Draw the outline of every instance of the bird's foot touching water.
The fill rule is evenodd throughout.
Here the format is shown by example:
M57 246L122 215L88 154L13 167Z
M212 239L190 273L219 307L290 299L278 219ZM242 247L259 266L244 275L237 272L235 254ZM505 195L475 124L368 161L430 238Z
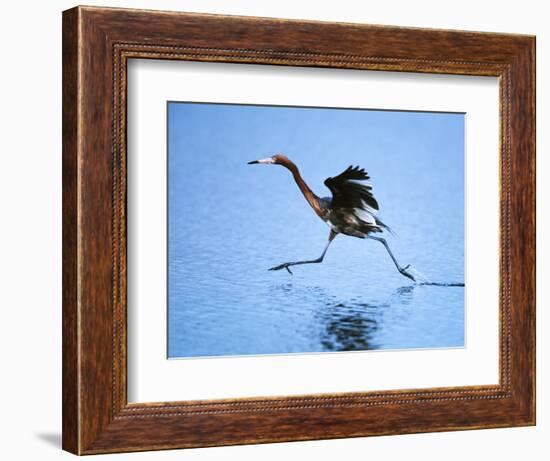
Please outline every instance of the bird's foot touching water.
M398 266L398 270L401 274L410 279L414 282L416 282L416 278L409 272L407 271L411 266L410 264L402 268Z
M464 287L466 283L462 282L435 282L429 279L423 274L417 270L410 264L402 268L398 268L399 272L403 275L409 278L414 281L416 286L428 286L451 287Z
M287 270L289 273L289 274L293 275L292 271L289 268L290 265L292 265L292 263L284 263L277 266L275 266L269 269L270 271L274 271L283 269L283 268Z

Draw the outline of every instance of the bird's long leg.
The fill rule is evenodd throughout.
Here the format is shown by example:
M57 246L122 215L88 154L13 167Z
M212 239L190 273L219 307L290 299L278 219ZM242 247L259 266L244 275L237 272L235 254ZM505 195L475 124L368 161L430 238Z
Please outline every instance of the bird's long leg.
M368 238L371 239L375 240L383 244L390 256L398 271L403 275L409 278L414 281L416 281L415 279L407 270L410 266L410 264L404 267L401 267L390 249L389 246L384 238L372 236L369 235Z
M290 266L306 264L320 263L322 262L327 251L332 241L337 234L331 230L328 241L320 257L316 259L312 260L299 261L295 262L287 262L271 268L269 270L275 271L276 270L286 269L291 275L293 273L289 268Z

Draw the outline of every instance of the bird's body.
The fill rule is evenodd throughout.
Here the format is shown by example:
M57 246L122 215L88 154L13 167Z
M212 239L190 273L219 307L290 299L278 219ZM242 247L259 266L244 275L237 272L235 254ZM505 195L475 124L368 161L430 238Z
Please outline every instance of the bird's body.
M290 272L289 266L322 262L330 243L338 234L342 234L363 239L368 238L379 241L385 246L393 261L400 273L414 281L414 277L406 271L409 266L402 268L393 255L385 239L371 235L390 229L376 215L379 209L379 205L373 194L369 176L364 169L350 166L338 176L327 178L324 183L332 193L332 198L321 198L315 195L303 179L296 165L284 155L279 154L265 159L253 161L248 163L278 164L288 169L292 174L296 183L307 201L318 216L327 223L330 229L329 241L320 258L313 260L285 263L270 269L277 270L285 268Z
M364 170L357 167L349 167L338 176L327 178L324 183L332 191L332 198L327 197L321 198L314 194L304 181L296 165L285 156L279 155L274 157L274 163L284 166L291 171L298 186L306 199L318 216L325 221L333 232L340 233L364 239L371 232L382 232L386 226L374 216L378 210L378 204L372 193L372 186L367 182L370 178Z
M374 221L369 213L362 210L357 210L349 211L344 209L334 208L330 208L327 212L325 221L331 230L337 234L343 234L359 238L366 238L369 234L374 233L383 232L382 222L374 217Z

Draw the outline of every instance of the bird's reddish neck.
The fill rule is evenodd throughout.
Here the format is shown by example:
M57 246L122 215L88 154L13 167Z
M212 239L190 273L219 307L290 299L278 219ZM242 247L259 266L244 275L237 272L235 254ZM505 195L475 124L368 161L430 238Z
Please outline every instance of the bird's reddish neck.
M305 182L301 176L299 171L296 165L291 161L287 159L286 161L279 163L283 166L290 170L294 178L296 183L307 201L314 210L317 215L321 216L321 209L319 199L313 192Z

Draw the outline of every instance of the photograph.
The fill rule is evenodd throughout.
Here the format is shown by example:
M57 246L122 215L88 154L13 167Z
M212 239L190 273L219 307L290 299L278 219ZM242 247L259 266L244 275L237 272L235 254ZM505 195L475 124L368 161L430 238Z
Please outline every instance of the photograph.
M310 107L219 103L193 101L167 101L167 227L168 359L264 355L390 351L465 347L465 113L392 110L384 108Z

